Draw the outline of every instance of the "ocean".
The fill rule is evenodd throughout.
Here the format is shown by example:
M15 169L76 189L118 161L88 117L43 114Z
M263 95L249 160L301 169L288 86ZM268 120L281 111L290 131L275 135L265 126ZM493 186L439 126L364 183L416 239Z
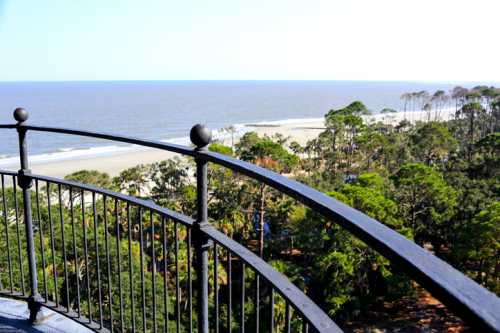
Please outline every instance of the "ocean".
M402 93L424 90L431 92L440 89L450 91L455 84L412 82L308 81L127 81L120 82L106 81L102 82L0 82L0 124L13 123L12 112L17 107L23 107L30 113L29 124L41 125L107 132L148 139L165 140L186 144L190 128L197 123L203 123L215 130L231 125L237 125L242 130L242 124L273 121L286 122L294 119L321 118L331 109L344 106L355 100L361 100L374 114L386 107L402 109L403 102L400 98ZM32 163L117 153L134 147L101 140L64 135L30 132L28 138L30 158ZM0 167L17 163L17 133L13 130L1 129L0 134Z

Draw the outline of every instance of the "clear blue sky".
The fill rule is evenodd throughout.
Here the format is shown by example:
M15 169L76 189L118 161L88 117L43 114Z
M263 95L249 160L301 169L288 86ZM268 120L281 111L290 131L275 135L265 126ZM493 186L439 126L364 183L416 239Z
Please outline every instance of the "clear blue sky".
M195 79L284 79L466 81L500 81L500 0L494 0L209 0L81 0L0 0L0 81L47 80L154 80Z

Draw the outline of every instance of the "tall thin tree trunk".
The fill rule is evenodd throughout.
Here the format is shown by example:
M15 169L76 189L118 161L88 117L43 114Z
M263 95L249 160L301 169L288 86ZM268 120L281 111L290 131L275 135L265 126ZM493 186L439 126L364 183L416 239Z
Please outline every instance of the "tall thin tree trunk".
M259 231L259 255L262 259L263 257L264 245L264 224L265 204L265 185L261 185L260 190L260 210Z
M472 111L470 117L469 139L469 143L468 162L470 163L472 159L472 150L474 139L474 111Z

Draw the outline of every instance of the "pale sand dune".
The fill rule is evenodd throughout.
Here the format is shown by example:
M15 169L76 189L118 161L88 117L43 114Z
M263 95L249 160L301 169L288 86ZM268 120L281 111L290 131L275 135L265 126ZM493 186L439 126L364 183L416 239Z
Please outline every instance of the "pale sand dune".
M50 176L61 177L79 170L97 170L108 173L112 176L118 175L121 171L139 164L149 164L180 155L155 149L144 149L136 151L117 153L110 156L105 156L67 160L36 164L32 164L31 168L34 173ZM258 126L248 126L250 130L257 132L260 135L267 135L271 136L278 133L290 138L290 142L295 141L302 145L314 138L324 129L324 124L322 120L318 119L313 119L309 120L301 120L297 122L287 122L279 125L279 122L259 123ZM375 115L366 117L368 122L377 121L382 121L386 123L397 123L404 119L404 115L401 111L390 115ZM427 119L427 113L422 112L407 113L407 119L411 121L423 120ZM440 115L441 120L447 120L454 114L454 110L443 110ZM223 142L229 146L231 140L227 139ZM434 113L431 113L431 119L434 120ZM17 170L17 167L11 167L10 170Z

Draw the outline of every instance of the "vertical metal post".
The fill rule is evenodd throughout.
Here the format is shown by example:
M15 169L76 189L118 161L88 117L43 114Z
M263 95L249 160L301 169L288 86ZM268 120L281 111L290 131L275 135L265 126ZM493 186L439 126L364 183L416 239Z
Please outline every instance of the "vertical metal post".
M30 286L30 295L28 299L28 307L30 311L29 321L32 323L36 321L38 313L40 309L42 299L38 292L38 287L36 263L36 259L34 246L33 225L32 220L31 199L30 190L32 186L32 179L25 175L30 173L28 162L28 157L26 137L26 130L24 124L28 118L28 113L22 108L16 108L14 112L14 117L17 122L17 129L19 137L20 169L18 172L18 183L22 190L23 196L24 220L27 242L27 252L29 268Z
M197 306L198 324L198 333L209 333L208 316L208 251L211 245L210 241L202 232L202 228L208 224L207 197L207 161L203 159L196 157L197 193L197 216L196 221L193 226L193 231L196 260L194 261L196 273L198 298ZM197 124L191 129L190 136L192 143L196 146L196 150L200 152L206 151L211 139L211 133L209 129L203 125Z

